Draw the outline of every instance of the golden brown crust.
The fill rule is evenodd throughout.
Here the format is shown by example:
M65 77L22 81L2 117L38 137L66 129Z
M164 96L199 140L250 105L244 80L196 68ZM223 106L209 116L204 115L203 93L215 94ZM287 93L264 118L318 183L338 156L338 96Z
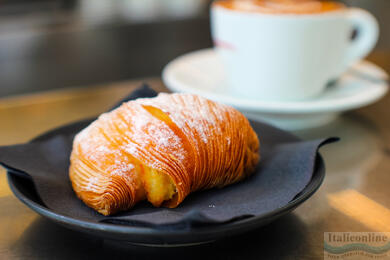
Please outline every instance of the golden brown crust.
M259 159L259 141L248 121L241 113L230 107L191 94L160 94L157 98L141 99L125 103L114 111L104 114L77 135L74 140L69 173L73 188L79 198L92 208L105 215L132 208L138 201L147 199L156 206L177 207L187 195L195 190L226 186L241 180L251 174ZM168 183L172 183L175 190L168 190Z

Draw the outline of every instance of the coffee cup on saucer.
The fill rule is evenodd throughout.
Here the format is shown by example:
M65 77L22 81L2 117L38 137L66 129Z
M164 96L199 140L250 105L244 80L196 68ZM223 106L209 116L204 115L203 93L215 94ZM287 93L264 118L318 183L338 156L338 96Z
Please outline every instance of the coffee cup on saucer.
M223 62L227 75L229 86L226 92L233 96L264 101L295 101L312 99L321 95L329 82L336 79L354 63L364 58L373 48L377 42L379 31L378 24L374 16L365 10L354 8L348 8L343 4L335 2L322 2L314 0L218 0L213 3L211 9L211 31L216 50Z

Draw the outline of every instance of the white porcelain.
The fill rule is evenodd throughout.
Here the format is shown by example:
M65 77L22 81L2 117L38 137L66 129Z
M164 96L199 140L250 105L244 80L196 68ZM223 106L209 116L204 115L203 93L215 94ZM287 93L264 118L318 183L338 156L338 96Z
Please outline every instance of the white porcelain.
M211 9L211 30L216 49L225 64L230 84L229 89L231 94L247 98L261 100L285 101L302 100L321 95L329 81L341 75L350 65L363 58L371 51L378 39L378 25L376 19L369 12L356 8L347 8L335 11L318 14L273 14L232 10L214 4ZM356 28L358 32L357 37L351 41L352 32Z
M361 107L373 103L386 94L388 90L388 85L386 81L388 77L385 71L372 63L365 61L356 64L338 79L336 84L326 88L323 94L317 98L303 101L260 101L229 94L227 90L228 83L222 62L216 52L212 49L205 49L184 55L172 61L164 68L162 78L167 87L173 91L198 94L210 99L233 106L241 111L251 119L265 121L283 129L292 130L319 126L327 123L337 117L341 112Z

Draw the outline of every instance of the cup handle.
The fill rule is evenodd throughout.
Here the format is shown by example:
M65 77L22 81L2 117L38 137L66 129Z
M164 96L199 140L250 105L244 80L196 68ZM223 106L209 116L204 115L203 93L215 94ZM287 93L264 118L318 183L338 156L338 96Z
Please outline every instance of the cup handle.
M371 50L375 47L379 36L379 26L377 21L375 17L369 12L359 8L352 8L348 12L348 18L351 22L353 27L357 30L357 34L355 38L351 40L351 44L346 54L346 59L347 67L351 65L355 62L367 56Z

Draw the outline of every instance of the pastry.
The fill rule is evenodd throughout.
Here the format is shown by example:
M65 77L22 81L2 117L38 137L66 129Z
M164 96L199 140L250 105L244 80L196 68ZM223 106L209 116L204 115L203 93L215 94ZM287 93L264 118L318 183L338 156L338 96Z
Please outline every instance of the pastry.
M211 101L196 95L186 94L160 94L154 98L139 99L122 104L119 108L104 114L75 136L70 160L71 162L69 173L73 189L79 198L87 205L104 215L109 215L132 208L138 202L146 199L155 206L176 207L193 191L225 186L239 181L252 174L259 159L259 140L248 121L240 112L231 107Z

